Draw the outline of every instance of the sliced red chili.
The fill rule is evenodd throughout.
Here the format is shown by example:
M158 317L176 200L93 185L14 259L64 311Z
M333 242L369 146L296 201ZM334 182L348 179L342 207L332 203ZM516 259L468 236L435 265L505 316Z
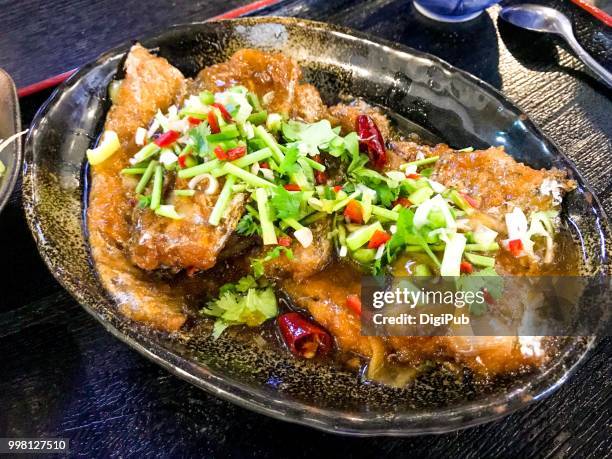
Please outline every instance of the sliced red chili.
M474 198L466 194L462 193L461 194L462 196L470 206L474 208L478 208L479 206L479 202Z
M178 157L178 163L180 168L186 168L186 162L188 155L182 155Z
M473 272L473 268L472 264L466 261L462 261L460 264L460 272L463 273L470 274Z
M346 301L346 306L358 316L361 316L362 306L361 300L359 296L354 294L351 294L347 296Z
M270 167L268 163L266 162L261 162L260 164L260 168L269 169L270 169Z
M288 236L282 236L278 238L278 245L285 247L289 247L291 244L291 238Z
M404 197L398 197L392 204L394 208L396 205L400 205L407 208L413 205L412 204L412 203L408 198Z
M226 154L227 154L228 159L232 161L237 159L245 155L247 150L245 146L240 146L227 150Z
M284 187L287 191L301 191L301 187L297 184L293 184L291 183L284 185Z
M377 229L371 238L368 244L368 248L373 249L375 249L379 247L383 244L387 242L391 237L389 234L384 231L378 230Z
M362 114L357 117L356 122L356 130L359 137L360 145L361 149L366 152L375 168L382 169L387 162L387 155L384 140L378 128L372 118L368 115Z
M189 123L194 125L198 125L203 122L203 119L192 117L191 116L187 118Z
M320 185L326 183L328 179L327 174L323 171L314 170L314 174L316 183ZM317 155L313 157L314 161L320 164L322 163L321 159L321 155Z
M328 179L327 175L324 171L320 171L316 170L314 172L316 183L320 185L326 183Z
M213 107L216 107L220 112L223 118L226 122L230 122L232 121L232 117L231 115L223 105L218 103L214 103L210 105Z
M317 355L325 355L332 349L332 340L329 333L314 323L295 312L291 312L279 316L277 319L281 333L285 342L293 354L308 359L315 357Z
M406 175L407 178L417 180L421 178L421 175L416 173L411 173Z
M173 143L182 135L178 132L173 130L169 130L161 135L155 139L154 143L160 147L167 147Z
M345 206L344 215L350 222L359 224L363 223L363 217L361 205L355 200L350 200L346 207Z
M210 110L207 115L207 118L211 133L215 134L220 132L220 128L215 114L213 110Z
M343 187L341 186L343 185L337 185L333 187L333 190L337 193L341 191Z
M220 160L227 160L228 158L227 152L219 145L215 147L214 152L215 156Z
M492 305L496 303L495 299L493 297L488 291L486 288L483 288L482 290L484 298L484 299L488 304Z
M523 244L521 240L519 239L513 239L515 240L510 240L508 243L508 249L512 254L513 256L518 257L520 256L523 250Z

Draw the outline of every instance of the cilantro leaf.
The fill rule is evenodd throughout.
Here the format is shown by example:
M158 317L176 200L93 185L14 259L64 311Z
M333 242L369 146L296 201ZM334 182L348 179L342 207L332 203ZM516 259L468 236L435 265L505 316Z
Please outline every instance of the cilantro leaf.
M247 291L252 288L256 288L258 286L257 282L253 276L248 275L246 276L241 278L236 284L236 290L243 293Z
M302 192L291 193L282 187L277 187L274 195L270 200L270 201L276 212L277 217L281 219L294 218L299 217L302 198Z
M206 123L202 123L197 126L191 129L188 133L190 137L194 143L194 147L196 152L199 156L206 156L208 153L208 147L207 136L211 133L209 128Z
M236 232L241 235L246 236L251 236L255 234L261 234L261 228L259 224L255 219L250 213L246 213L241 219L238 224L236 228Z
M298 165L296 164L299 153L298 148L293 146L286 149L284 158L279 166L278 171L281 175L289 175L297 171Z
M259 288L255 279L251 276L245 276L235 284L227 284L223 286L217 298L208 303L200 313L218 318L213 327L213 338L218 338L226 328L233 325L244 324L251 326L256 326L277 315L278 311L276 296L272 287Z
M376 184L372 183L368 186L377 192L377 197L382 206L387 207L387 208L392 207L392 203L396 200L399 194L399 188L393 188L389 187L387 183L381 182Z
M146 208L150 206L151 200L151 196L142 195L138 195L138 207L141 208Z
M282 125L283 136L288 140L293 141L301 141L306 143L312 147L318 147L331 141L338 136L331 127L329 120L322 120L315 123L308 124L297 121L290 121Z
M289 248L282 246L276 246L267 253L265 257L251 260L251 269L253 270L253 274L255 278L259 278L264 274L265 270L265 263L279 257L283 252L289 260L293 259L293 251Z
M390 240L387 246L387 259L389 263L405 245L417 245L423 248L423 249L434 262L438 266L440 266L440 262L429 246L424 235L414 225L414 211L404 208L399 211L399 217L396 225L397 229L395 233Z
M463 275L456 279L456 288L461 291L477 293L485 290L493 299L498 299L502 296L504 285L503 279L497 273L494 268L488 267L468 275ZM486 302L479 302L475 301L470 304L470 312L476 315L480 315L486 312L487 306Z

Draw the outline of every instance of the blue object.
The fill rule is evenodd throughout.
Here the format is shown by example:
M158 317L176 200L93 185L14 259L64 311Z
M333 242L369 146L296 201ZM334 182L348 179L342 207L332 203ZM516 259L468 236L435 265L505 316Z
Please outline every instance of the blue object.
M415 8L423 15L434 20L446 22L461 22L473 19L483 12L487 8L499 2L501 0L414 0Z

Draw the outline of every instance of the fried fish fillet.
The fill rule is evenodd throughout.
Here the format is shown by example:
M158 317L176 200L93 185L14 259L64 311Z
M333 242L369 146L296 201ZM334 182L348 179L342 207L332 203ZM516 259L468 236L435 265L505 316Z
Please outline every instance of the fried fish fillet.
M88 222L89 237L93 258L102 283L114 298L120 310L129 318L146 323L156 328L169 331L178 330L185 321L183 296L180 291L163 282L149 280L142 271L133 265L127 255L131 231L131 216L133 209L131 198L135 185L133 180L122 175L120 171L129 164L129 159L137 149L133 139L137 127L146 125L159 109L164 110L173 103L175 96L184 84L184 76L164 59L153 56L139 44L131 48L125 64L126 74L107 117L105 129L116 131L122 146L112 157L101 164L92 167L91 173L92 177L88 210Z

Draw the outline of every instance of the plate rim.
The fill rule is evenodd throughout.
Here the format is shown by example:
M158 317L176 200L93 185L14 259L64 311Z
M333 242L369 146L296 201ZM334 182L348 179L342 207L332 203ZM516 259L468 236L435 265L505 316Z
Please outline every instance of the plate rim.
M6 148L13 148L15 161L12 169L9 175L5 175L2 180L7 182L0 184L0 188L5 193L0 195L0 214L7 203L14 189L22 170L23 160L23 140L21 135L10 144ZM10 96L13 107L13 120L14 134L21 132L21 120L19 100L17 96L17 91L13 80L8 72L0 67L0 72L5 76L9 84Z
M277 410L269 406L270 397L247 390L248 397L234 393L229 390L244 392L239 381L230 381L216 374L209 368L198 365L206 374L197 376L169 361L169 357L189 365L194 363L170 350L141 333L138 341L131 335L140 327L138 323L130 329L130 334L120 330L114 323L88 304L86 295L73 291L64 278L59 276L38 232L38 221L34 203L34 183L32 179L33 143L34 129L30 129L26 139L23 166L23 204L27 222L36 242L38 251L53 275L72 297L110 333L152 361L179 377L213 395L253 411L276 419L307 426L331 433L363 437L384 435L401 437L433 433L438 434L451 432L493 421L548 397L569 379L591 354L596 341L594 337L590 338L580 356L553 384L548 385L534 397L520 399L520 394L526 391L531 383L517 391L483 404L489 397L462 406L459 410L448 407L428 414L433 416L486 409L486 413L460 425L449 425L445 427L414 428L404 425L407 417L415 421L421 415L400 413L394 416L391 425L381 428L369 428L363 424L377 420L372 417L354 419L348 424L335 425L337 409L316 409L306 403L285 399L276 401ZM319 30L323 33L341 34L345 38L366 42L368 46L384 47L391 51L427 59L449 71L460 75L494 96L507 109L521 118L540 140L557 155L572 166L573 171L593 198L593 206L601 218L601 233L610 233L609 220L601 203L589 184L575 164L531 120L519 106L498 90L483 80L433 55L410 47L342 26L299 18L271 16L255 16L241 18L209 21L199 21L175 24L158 33L148 35L139 39L143 44L170 34L200 25L213 26L229 22L239 24L273 23ZM55 90L38 110L30 126L38 125L62 92L102 62L126 51L134 41L130 40L108 50L82 66ZM213 379L219 379L224 387L220 387ZM506 409L495 412L495 407Z

